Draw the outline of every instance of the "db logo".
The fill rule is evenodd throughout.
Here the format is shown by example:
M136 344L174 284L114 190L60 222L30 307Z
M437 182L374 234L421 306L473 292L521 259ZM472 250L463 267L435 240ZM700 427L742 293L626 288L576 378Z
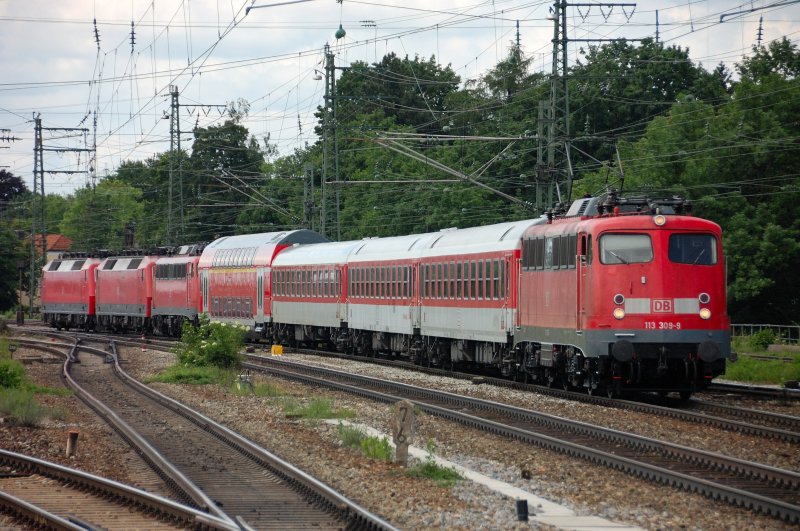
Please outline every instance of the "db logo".
M673 313L673 301L669 299L654 299L652 302L652 309L653 313Z

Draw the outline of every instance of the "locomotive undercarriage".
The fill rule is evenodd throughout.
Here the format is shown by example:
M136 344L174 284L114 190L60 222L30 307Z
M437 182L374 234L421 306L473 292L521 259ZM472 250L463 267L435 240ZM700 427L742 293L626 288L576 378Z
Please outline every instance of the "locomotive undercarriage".
M677 344L669 345L635 344L620 342L609 346L608 356L588 357L574 346L539 343L526 343L517 345L514 357L503 364L503 375L518 380L551 386L560 386L567 390L583 388L590 394L604 393L610 396L618 396L627 391L655 391L662 395L676 391L683 399L688 399L693 392L704 389L712 378L724 372L724 359L712 359L714 355L703 356L703 347L710 348L706 345Z
M43 315L43 321L56 330L69 330L72 328L76 328L88 331L93 330L95 326L94 316L75 314L47 313Z
M180 337L183 325L183 324L189 320L186 316L174 315L155 315L151 319L152 330L166 337Z
M151 330L151 324L149 318L137 316L117 315L99 315L97 318L97 325L96 329L99 331L109 331L115 333L120 333L133 332L145 334Z

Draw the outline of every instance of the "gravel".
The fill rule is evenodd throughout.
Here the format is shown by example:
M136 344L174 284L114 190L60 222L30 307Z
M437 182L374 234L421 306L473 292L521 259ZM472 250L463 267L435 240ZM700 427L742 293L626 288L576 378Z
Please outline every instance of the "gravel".
M544 528L540 523L517 521L514 501L467 480L447 489L429 480L407 476L399 465L366 458L339 442L336 425L287 417L282 411L286 396L274 398L236 395L231 390L214 386L151 384L154 388L197 409L295 464L396 526L405 529L521 529ZM653 530L680 529L716 530L739 529L795 529L779 521L695 495L642 481L627 475L422 414L417 417L414 445L424 448L432 441L437 455L573 509L578 515L593 515ZM352 362L343 363L313 358L307 362L334 365L344 370L373 371L385 377L482 397L656 437L712 449L740 457L757 456L762 461L797 470L798 451L768 442L646 415L574 403L519 392ZM146 470L133 452L124 449L121 440L74 397L41 396L42 402L61 411L36 429L0 424L2 447L76 467L151 490L161 488L153 474ZM390 407L344 394L255 374L254 381L277 385L298 404L320 395L333 399L336 407L352 410L356 416L350 420L388 432L391 419ZM134 348L122 348L123 368L136 378L144 378L175 362L172 354ZM40 385L59 386L58 373L60 365L35 361L25 366L31 378ZM71 460L64 457L66 430L81 430L78 455ZM42 357L21 347L15 357ZM286 359L307 359L291 354Z

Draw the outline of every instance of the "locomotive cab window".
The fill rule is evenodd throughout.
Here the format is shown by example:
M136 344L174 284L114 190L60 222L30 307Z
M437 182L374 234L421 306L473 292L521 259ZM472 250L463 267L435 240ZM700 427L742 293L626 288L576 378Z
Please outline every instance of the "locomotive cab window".
M653 257L652 243L649 235L645 234L616 234L612 233L602 235L599 239L599 247L600 261L604 264L620 264L643 263L652 261Z
M717 263L717 245L716 238L710 234L671 234L669 238L668 253L671 262L696 265L713 265Z

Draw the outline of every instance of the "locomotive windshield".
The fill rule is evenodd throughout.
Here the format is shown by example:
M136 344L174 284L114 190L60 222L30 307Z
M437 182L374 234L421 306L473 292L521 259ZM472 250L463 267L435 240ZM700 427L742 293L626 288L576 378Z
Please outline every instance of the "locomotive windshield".
M668 256L671 261L677 263L700 265L713 265L717 263L717 251L716 238L710 234L676 234L670 235L669 242Z
M604 264L624 264L650 262L653 258L653 251L651 239L647 234L612 234L603 234L599 240L600 261Z

